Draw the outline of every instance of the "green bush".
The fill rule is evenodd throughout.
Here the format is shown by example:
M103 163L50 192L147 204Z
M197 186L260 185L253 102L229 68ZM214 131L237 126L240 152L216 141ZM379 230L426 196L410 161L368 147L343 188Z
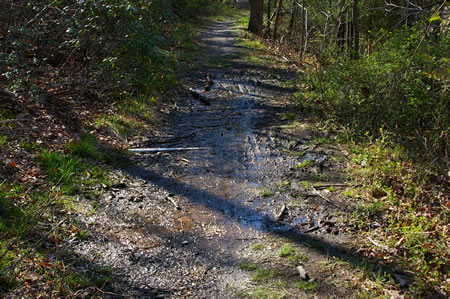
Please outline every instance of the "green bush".
M306 81L309 88L299 94L298 103L304 105L312 104L336 120L361 132L369 132L377 136L379 128L383 127L388 131L395 133L400 140L437 156L448 151L448 126L449 122L448 79L447 73L449 40L447 36L443 36L438 43L428 36L419 51L413 55L424 33L412 28L406 28L394 34L370 56L364 56L357 60L353 60L340 56L327 58L318 72L309 72L302 79Z

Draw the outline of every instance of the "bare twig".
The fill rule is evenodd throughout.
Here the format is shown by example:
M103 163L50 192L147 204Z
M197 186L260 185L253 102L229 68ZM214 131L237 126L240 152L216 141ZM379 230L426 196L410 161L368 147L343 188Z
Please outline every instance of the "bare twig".
M279 212L276 214L275 219L277 221L279 221L283 215L286 209L286 205L284 204L283 204Z
M181 206L180 208L179 206L176 202L171 196L167 196L166 199L167 200L171 202L177 210L181 210Z
M334 187L345 187L349 186L348 184L338 183L329 183L331 184L326 184L316 185L313 187L321 189L323 188Z
M337 205L337 204L325 197L313 187L312 188L313 192L315 193L321 198L327 202L331 204L341 210L345 210L343 208Z
M46 5L39 13L37 13L35 17L29 21L23 26L22 30L26 29L26 28L35 22L48 10L49 6L50 5Z
M302 231L302 233L309 233L313 231L317 230L321 227L318 225L316 226L315 226L305 231Z
M178 151L182 151L201 150L207 150L211 148L205 147L179 147L177 148L145 148L129 149L130 152L139 152L143 153L148 152L163 152Z
M52 233L69 218L67 217L62 220L49 231L45 236L40 239L31 247L15 262L7 269L4 273L0 274L0 278L5 276L16 268L19 263L20 263L35 249Z
M428 34L432 24L432 21L429 21L428 25L421 40L415 50L408 64L408 66L410 66L418 50L422 44ZM437 9L435 12L439 12L443 6L446 2L445 0Z

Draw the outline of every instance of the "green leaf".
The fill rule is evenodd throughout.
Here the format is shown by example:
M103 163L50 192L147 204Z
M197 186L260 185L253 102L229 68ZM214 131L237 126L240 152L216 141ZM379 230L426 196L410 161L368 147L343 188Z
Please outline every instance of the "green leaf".
M429 22L438 21L440 20L440 13L438 12L434 14L429 20Z

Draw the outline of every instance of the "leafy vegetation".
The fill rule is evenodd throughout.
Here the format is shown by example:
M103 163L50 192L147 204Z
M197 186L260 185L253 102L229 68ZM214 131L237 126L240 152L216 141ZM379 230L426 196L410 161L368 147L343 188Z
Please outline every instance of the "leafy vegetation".
M95 203L79 203L78 198L97 198L112 182L109 164L117 165L127 160L122 149L129 139L149 126L149 122L157 120L160 107L171 88L178 83L180 71L194 59L198 47L194 39L198 26L205 23L207 16L219 13L230 14L232 10L219 1L198 0L184 1L103 0L99 1L49 1L5 0L0 13L0 130L0 230L0 295L20 289L20 295L11 296L39 297L41 291L33 285L46 280L47 296L56 297L72 296L76 290L93 288L106 289L112 280L110 269L94 266L83 273L71 265L75 262L69 248L63 251L58 250L60 242L90 238L89 229L78 227L70 214L95 211Z
M320 119L320 129L326 128L337 135L337 139L314 139L311 144L337 143L349 151L348 171L356 187L347 188L342 194L356 202L352 219L361 232L362 236L371 238L364 247L368 255L377 257L393 267L414 273L406 283L412 296L441 296L448 291L448 264L449 253L444 249L449 240L447 229L449 212L448 200L449 132L449 91L448 68L449 64L448 11L448 3L444 1L372 1L342 0L328 3L321 1L265 1L264 28L259 34L276 47L272 52L291 59L291 63L300 69L296 86L298 90L293 99L299 110L299 115L307 114ZM310 188L310 182L302 181L304 189ZM303 162L298 164L298 168L310 166ZM314 175L315 180L328 179ZM278 11L290 12L285 15ZM381 295L379 287L377 295Z

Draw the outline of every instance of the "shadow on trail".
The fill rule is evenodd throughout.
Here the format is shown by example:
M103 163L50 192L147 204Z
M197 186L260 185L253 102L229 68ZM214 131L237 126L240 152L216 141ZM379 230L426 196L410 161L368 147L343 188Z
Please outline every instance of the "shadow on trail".
M125 170L131 175L152 183L176 195L181 195L188 199L193 203L203 205L209 209L221 212L227 215L230 220L238 222L239 221L242 225L274 235L287 238L293 242L303 246L306 243L319 253L325 256L329 256L341 259L343 258L356 267L362 267L362 262L366 260L362 255L352 251L348 248L328 242L320 238L305 234L288 224L276 222L265 215L246 206L197 188L180 182L174 179L165 177L150 170L134 166ZM244 220L248 218L255 219L260 219L265 224L260 228L239 220ZM383 264L376 262L379 268L385 268Z

